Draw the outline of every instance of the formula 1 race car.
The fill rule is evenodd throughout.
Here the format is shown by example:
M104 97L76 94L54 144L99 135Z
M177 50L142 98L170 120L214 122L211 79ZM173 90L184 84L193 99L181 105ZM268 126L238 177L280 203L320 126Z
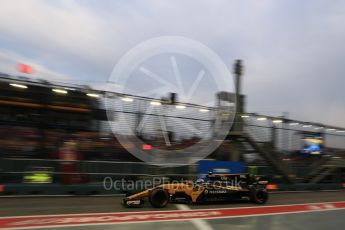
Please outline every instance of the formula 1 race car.
M248 200L257 204L264 204L268 199L268 193L265 187L268 183L268 181L262 177L258 176L252 176L248 174L209 174L206 178L206 180L200 179L196 180L195 182L189 181L182 183L176 183L162 184L138 193L128 196L123 200L123 204L128 207L140 207L144 205L144 199L147 198L151 205L156 208L163 208L170 202L181 202L197 204L198 203L203 203L223 201L240 200Z

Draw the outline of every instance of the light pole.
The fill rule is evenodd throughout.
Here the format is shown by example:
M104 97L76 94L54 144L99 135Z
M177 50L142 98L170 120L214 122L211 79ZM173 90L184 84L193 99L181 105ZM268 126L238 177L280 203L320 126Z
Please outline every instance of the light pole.
M233 131L242 132L243 130L243 121L241 117L241 115L244 111L243 110L243 105L241 94L241 77L243 74L243 67L242 60L236 60L233 68L233 72L235 75L235 86L236 106L236 111L235 122Z

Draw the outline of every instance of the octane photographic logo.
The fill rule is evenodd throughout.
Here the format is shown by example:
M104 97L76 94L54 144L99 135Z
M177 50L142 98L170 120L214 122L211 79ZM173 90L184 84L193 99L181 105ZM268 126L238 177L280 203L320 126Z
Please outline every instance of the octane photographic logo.
M214 181L210 183L199 183L194 181L181 179L179 180L171 180L163 178L155 178L144 180L128 180L124 178L120 179L114 179L110 177L105 177L103 181L103 188L108 191L112 190L118 192L130 192L141 191L154 188L155 187L164 184L170 184L172 188L178 189L182 189L187 184L195 189L200 188L205 188L204 193L207 194L217 194L226 193L230 191L225 189L223 188L231 188L231 190L242 189L243 180L237 179L224 182L220 181Z
M221 106L215 96L220 92L234 92L234 81L228 68L218 55L202 43L185 37L173 36L164 36L147 40L130 49L119 61L115 66L108 80L108 92L115 92L106 94L105 103L109 126L119 142L126 150L139 159L152 165L173 166L191 164L209 155L221 144L232 126L235 114L235 101ZM167 98L170 92L176 95L177 103L171 103ZM194 140L184 145L180 143L185 139ZM201 100L203 105L198 106Z

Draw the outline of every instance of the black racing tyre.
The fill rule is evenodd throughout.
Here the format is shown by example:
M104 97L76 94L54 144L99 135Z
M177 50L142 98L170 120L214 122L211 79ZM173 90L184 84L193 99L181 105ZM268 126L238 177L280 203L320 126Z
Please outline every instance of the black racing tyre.
M163 208L169 203L170 197L169 193L166 191L162 189L155 189L150 193L149 198L149 202L151 203L152 207L159 208Z
M250 198L253 203L260 204L265 204L267 201L269 196L267 190L262 188L258 188L260 189L253 189L250 194Z

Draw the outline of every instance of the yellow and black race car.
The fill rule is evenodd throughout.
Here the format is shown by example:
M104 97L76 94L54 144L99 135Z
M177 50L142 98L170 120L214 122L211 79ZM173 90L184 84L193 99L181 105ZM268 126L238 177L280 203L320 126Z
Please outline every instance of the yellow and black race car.
M143 206L146 197L153 207L159 208L163 208L170 202L206 203L211 202L237 200L248 200L258 204L264 204L268 199L268 194L266 188L265 188L268 182L265 178L258 176L252 176L248 174L209 174L206 178L206 180L200 179L194 182L190 181L182 183L178 183L162 184L138 193L128 196L123 200L123 204L129 207L138 207Z

